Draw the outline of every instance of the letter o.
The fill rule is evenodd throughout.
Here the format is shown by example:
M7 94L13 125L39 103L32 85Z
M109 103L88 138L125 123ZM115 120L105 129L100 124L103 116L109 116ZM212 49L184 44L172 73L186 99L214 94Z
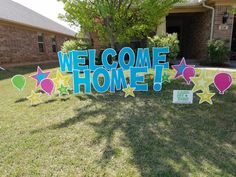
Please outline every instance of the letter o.
M135 62L135 54L133 50L129 47L126 47L124 48L120 51L118 60L119 60L120 67L124 69L124 70L128 70L130 67L134 66ZM127 64L125 61L125 56L127 55L129 56L129 60Z

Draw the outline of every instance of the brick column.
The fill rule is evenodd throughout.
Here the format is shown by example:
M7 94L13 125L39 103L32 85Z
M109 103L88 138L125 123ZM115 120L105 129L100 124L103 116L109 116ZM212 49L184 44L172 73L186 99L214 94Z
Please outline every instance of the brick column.
M229 16L228 20L226 24L223 24L222 20L224 13L232 9L232 8L233 7L229 6L216 5L215 8L215 15L214 32L214 36L213 34L214 39L216 39L225 40L227 43L227 45L230 49L231 45L232 35L233 27L234 15L230 13L229 12Z

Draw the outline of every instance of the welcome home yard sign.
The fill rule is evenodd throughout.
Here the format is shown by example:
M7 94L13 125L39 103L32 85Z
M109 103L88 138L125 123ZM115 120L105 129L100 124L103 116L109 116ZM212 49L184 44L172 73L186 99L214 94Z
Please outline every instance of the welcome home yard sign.
M71 76L65 75L63 76L62 72L70 72L72 73L74 93L78 94L83 92L88 93L92 93L92 86L98 93L104 93L108 91L112 93L118 90L121 90L125 92L125 97L130 96L135 97L134 91L148 91L148 83L145 83L145 76L148 72L149 69L153 69L153 91L161 91L163 82L170 82L170 77L164 69L169 69L169 64L166 60L166 56L169 52L169 47L155 47L150 50L147 48L139 48L136 53L129 47L125 47L118 53L110 47L103 52L101 57L102 65L97 65L95 61L96 55L96 50L92 49L88 50L74 50L67 53L58 52L58 57L60 65L60 71L58 70L55 78L50 78L50 71L43 71L38 65L36 73L30 76L36 83L35 89L31 91L31 95L27 97L31 102L32 106L41 102L41 93L36 92L40 89L49 96L69 96L68 88L70 88L69 81ZM194 65L187 65L184 57L178 65L173 65L172 68L175 73L174 79L184 78L188 86L194 85L191 90L174 90L173 95L173 103L178 104L193 104L193 92L200 98L199 104L206 103L213 104L212 98L217 94L212 89L212 84L218 89L220 95L223 95L231 86L233 82L233 78L229 72L219 72L213 77L209 77L206 70L202 70L200 74L197 74ZM26 84L26 78L22 75L16 75L12 77L11 81L14 87L19 91L23 91ZM119 59L109 64L109 57L115 57ZM99 81L102 76L104 82L100 83ZM86 64L86 57L89 61L89 64ZM82 92L81 86L85 86ZM127 76L125 71L130 74Z
M58 56L60 65L61 72L73 72L73 78L74 94L82 93L81 86L83 85L85 88L85 93L91 93L92 87L99 93L104 93L108 91L113 93L117 90L128 88L132 88L136 91L148 91L148 83L145 83L145 75L150 68L154 69L154 78L153 91L160 91L162 88L162 80L163 70L169 68L169 64L166 60L166 56L169 52L169 47L154 48L150 51L149 48L139 48L137 51L137 55L130 47L125 47L118 53L112 48L108 48L103 52L101 57L102 65L96 65L95 59L96 57L96 49L84 50L74 50L67 53L63 53L62 51L58 52ZM127 83L124 71L128 70L130 74L130 79L129 83ZM109 57L118 57L118 60L111 63L109 63ZM103 77L104 79L103 85L99 83L99 77ZM86 58L89 58L89 65L86 65L85 63ZM151 53L152 57L150 56L150 52ZM127 56L128 60L126 61Z
M148 91L149 85L145 81L145 75L151 67L154 71L153 80L153 91L161 91L163 82L170 82L170 77L164 69L169 69L169 64L166 60L166 56L169 52L169 47L152 48L151 51L147 48L139 48L136 55L130 47L125 47L118 53L110 47L103 52L101 57L102 65L96 65L95 59L96 55L96 50L92 49L88 50L74 50L67 53L58 52L58 56L60 65L60 71L58 70L55 78L50 78L50 71L43 71L38 65L36 73L30 76L36 83L35 89L31 91L31 95L27 97L31 102L32 105L42 103L40 98L42 94L37 92L40 89L49 96L69 96L68 88L70 88L69 81L72 76L65 75L63 76L62 72L71 72L73 77L74 93L78 94L83 92L87 93L91 93L93 87L98 93L104 93L108 91L112 93L118 90L121 90L125 92L125 97L130 96L135 97L134 91ZM184 57L178 65L173 65L172 68L175 73L174 79L183 78L189 86L193 85L192 90L173 90L173 103L178 104L193 104L193 92L200 98L199 104L206 103L213 104L212 98L217 94L212 89L212 84L219 91L219 95L223 95L231 86L233 82L233 77L227 72L219 72L213 77L208 77L207 70L202 70L200 74L197 74L194 65L187 65ZM19 74L12 77L11 81L14 87L19 91L23 91L26 84L26 79L24 75L19 75ZM118 57L117 61L110 63L108 61L110 57ZM99 81L102 76L104 82L100 83ZM89 59L89 64L86 64L86 58ZM127 76L125 71L128 71L129 76ZM81 86L85 88L82 92Z

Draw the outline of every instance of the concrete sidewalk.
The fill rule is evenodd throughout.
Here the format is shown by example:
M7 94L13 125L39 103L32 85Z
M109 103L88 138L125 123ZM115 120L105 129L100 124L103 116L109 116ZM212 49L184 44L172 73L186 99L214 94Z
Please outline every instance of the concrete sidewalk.
M211 66L213 67L209 66L203 66L199 64L199 60L187 59L186 58L186 63L189 65L195 65L196 68L205 69L217 71L236 72L236 60L231 60L230 63L226 63L229 65L227 67L223 67ZM179 64L181 60L175 60L174 62L175 64Z
M205 69L209 70L223 72L221 71L228 72L236 72L236 68L226 68L212 67L206 67L198 66L200 67L196 67L200 69Z

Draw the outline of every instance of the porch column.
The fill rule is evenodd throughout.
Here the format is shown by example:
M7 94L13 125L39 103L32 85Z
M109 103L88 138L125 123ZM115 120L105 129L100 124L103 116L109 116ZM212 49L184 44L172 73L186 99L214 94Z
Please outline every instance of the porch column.
M162 22L157 28L156 34L159 35L165 33L166 33L166 18L165 16L162 20Z

